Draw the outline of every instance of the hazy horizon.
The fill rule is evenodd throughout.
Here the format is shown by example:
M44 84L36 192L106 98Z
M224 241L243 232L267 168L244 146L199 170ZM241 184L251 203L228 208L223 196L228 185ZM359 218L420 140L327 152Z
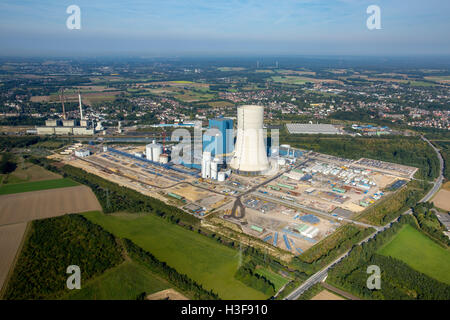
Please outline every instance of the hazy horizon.
M0 56L79 56L112 55L127 56L131 55L164 56L230 56L276 55L285 56L307 55L338 56L403 56L450 55L449 18L450 2L443 0L430 0L425 3L420 0L401 1L347 0L326 1L320 0L275 1L205 0L181 1L162 0L152 1L134 0L124 3L103 0L91 1L44 0L38 2L27 0L4 0L0 5ZM381 10L381 30L367 30L366 21L370 15L365 12L369 5L378 5ZM81 10L81 30L69 30L65 25L69 15L66 10L69 5L78 5Z

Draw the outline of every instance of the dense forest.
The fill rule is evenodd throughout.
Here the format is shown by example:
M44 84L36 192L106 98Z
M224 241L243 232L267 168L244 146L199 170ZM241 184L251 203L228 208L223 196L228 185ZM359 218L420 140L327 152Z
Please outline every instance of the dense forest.
M42 139L37 136L32 136L16 137L4 136L0 136L0 150L5 150L9 151L13 148L21 148L29 146L35 144L41 140Z
M12 154L7 152L0 154L1 158L0 159L0 174L7 174L12 172L17 168L17 164Z
M409 215L402 217L390 227L366 243L353 248L348 257L340 262L330 270L327 280L331 284L366 299L383 299L390 300L409 299L436 300L440 299L445 300L450 300L450 286L434 279L424 274L414 270L405 263L397 259L380 255L375 252L392 239L402 226L408 223L417 228L417 225L414 217ZM367 276L366 270L369 265L378 265L382 271L383 284L380 290L371 290L366 287Z
M68 276L65 269L70 265L80 266L82 283L100 274L123 261L120 250L117 246L113 235L105 231L101 227L90 222L81 215L67 215L59 217L33 221L29 235L26 241L4 295L5 299L56 299L62 291L67 290L66 283Z

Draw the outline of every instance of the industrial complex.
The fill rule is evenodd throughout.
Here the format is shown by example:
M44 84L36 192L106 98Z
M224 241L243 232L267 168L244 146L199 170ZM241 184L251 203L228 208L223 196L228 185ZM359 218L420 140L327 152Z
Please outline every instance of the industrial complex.
M176 145L154 141L146 145L102 144L74 145L52 156L64 162L171 204L201 219L203 225L221 233L224 225L241 232L268 248L276 248L288 255L299 255L319 241L331 234L343 224L352 222L352 218L401 188L413 178L417 168L368 159L351 160L291 147L290 145L268 146L264 126L264 107L255 105L245 105L237 107L237 123L235 129L233 119L221 118L211 119L207 128L203 129L201 160L193 158L192 163L176 162L170 157Z

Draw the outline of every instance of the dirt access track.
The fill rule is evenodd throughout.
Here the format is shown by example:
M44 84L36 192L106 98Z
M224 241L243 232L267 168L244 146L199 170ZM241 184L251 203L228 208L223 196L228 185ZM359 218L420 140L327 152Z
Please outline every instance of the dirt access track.
M188 298L173 289L166 289L147 296L145 300L189 300Z
M85 186L77 186L73 187L20 193L0 196L0 226L5 225L58 216L70 213L78 213L90 211L101 211L102 209L96 197L89 187Z

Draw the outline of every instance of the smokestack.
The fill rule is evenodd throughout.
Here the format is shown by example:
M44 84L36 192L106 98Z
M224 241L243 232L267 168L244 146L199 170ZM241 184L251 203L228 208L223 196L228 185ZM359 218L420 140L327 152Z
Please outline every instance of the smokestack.
M80 115L80 120L83 120L83 113L82 106L81 97L80 90L78 90L79 101Z
M60 101L61 99L62 107L63 119L66 120L66 116L64 102L64 88L61 88Z

